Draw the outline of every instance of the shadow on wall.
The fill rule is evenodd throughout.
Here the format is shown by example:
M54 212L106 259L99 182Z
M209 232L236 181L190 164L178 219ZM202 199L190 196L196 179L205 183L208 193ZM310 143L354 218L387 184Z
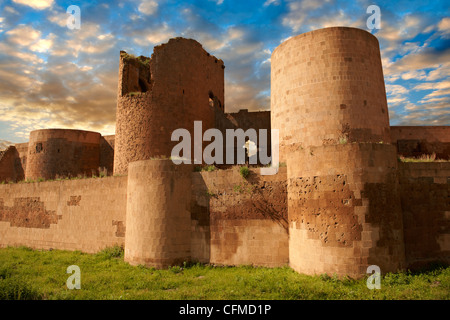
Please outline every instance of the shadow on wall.
M191 215L191 256L200 262L205 263L210 263L211 250L210 211L210 200L211 194L210 194L207 186L200 173L196 172L192 174L192 186L191 209L190 207Z

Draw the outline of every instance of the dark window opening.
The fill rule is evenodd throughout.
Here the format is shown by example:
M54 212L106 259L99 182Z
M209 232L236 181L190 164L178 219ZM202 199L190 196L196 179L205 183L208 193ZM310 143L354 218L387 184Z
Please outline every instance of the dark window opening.
M140 92L147 92L148 90L147 84L143 81L145 80L139 79L139 82Z
M57 149L57 152L60 153L60 149Z
M36 146L36 153L40 153L43 149L42 143L37 143Z
M212 91L209 91L209 97L210 99L214 99L214 95Z

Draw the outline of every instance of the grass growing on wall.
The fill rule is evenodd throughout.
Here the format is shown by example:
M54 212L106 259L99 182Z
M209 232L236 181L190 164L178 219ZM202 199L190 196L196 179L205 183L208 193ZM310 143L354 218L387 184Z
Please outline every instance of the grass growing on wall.
M346 299L450 299L450 268L435 268L430 271L416 274L408 273L389 274L382 277L380 290L369 290L366 286L366 280L339 280L335 277L325 276L310 276L299 274L287 267L281 268L264 268L247 266L235 267L218 267L198 264L180 267L172 267L167 270L158 270L141 266L131 266L123 261L123 251L120 247L109 248L97 254L89 254L57 250L47 251L32 250L21 246L21 248L0 248L0 299L203 299ZM69 290L66 285L67 278L71 275L65 272L70 265L78 265L81 271L81 289Z
M436 159L436 154L434 153L432 154L425 154L418 157L405 157L400 155L398 158L400 162L449 162L450 160L440 159Z

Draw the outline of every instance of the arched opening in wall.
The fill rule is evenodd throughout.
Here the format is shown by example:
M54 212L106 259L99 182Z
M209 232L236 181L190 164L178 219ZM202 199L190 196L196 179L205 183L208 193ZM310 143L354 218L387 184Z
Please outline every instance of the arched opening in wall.
M139 79L138 83L140 88L140 92L146 92L148 91L148 87L144 80L140 79Z
M37 143L36 146L36 153L40 153L43 149L42 143Z

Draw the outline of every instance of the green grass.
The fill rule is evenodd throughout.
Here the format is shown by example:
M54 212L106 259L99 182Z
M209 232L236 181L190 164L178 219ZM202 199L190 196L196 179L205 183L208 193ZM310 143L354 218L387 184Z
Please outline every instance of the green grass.
M250 173L250 171L248 167L244 166L241 166L239 170L240 174L244 179L248 177Z
M317 276L310 276L299 274L287 267L281 268L266 268L246 266L234 267L220 267L200 264L186 265L182 267L172 267L166 270L158 270L141 266L131 266L123 261L123 250L118 247L106 249L97 254L90 254L57 250L47 251L32 250L24 247L16 248L0 248L0 299L176 299L275 299L289 300L294 299L441 299L448 300L450 296L450 268L441 267L417 274L409 273L388 274L381 279L381 290L369 290L366 286L366 280L339 279L325 275ZM81 271L81 290L69 290L66 285L67 278L71 275L65 272L70 265L78 265Z
M199 172L204 171L211 172L216 170L217 168L213 165L206 165L204 166L194 166L194 172Z

